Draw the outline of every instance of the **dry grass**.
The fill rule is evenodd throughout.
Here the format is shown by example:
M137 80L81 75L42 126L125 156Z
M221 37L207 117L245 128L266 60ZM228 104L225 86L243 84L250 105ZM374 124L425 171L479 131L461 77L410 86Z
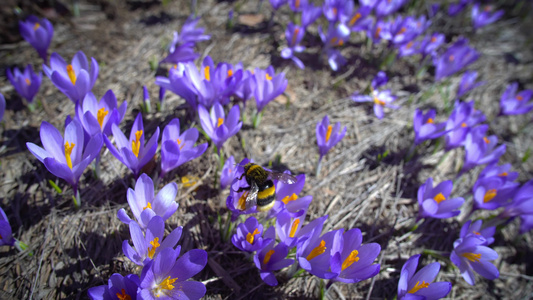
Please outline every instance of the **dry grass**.
M285 71L289 80L290 105L286 106L286 98L278 99L267 106L260 128L254 129L247 125L225 144L223 151L239 160L247 156L264 165L280 156L282 164L295 173L308 175L303 193L314 197L309 212L309 220L328 213L327 230L359 227L364 235L364 242L378 242L383 250L378 258L382 271L373 279L350 285L334 284L326 296L330 299L391 299L396 293L399 270L408 257L425 249L450 251L464 217L447 220L429 220L413 232L409 231L417 214L416 191L429 175L437 182L455 178L464 153L458 149L446 154L433 144L423 144L412 159L406 162L404 158L413 141L412 118L415 107L437 107L442 120L446 117L443 95L430 76L419 80L413 76L418 60L397 61L388 71L391 89L398 95L402 107L379 122L366 105L356 105L347 97L354 91L364 89L378 69L374 61L383 48L369 48L358 39L343 50L351 63L338 73L331 72L312 50L303 57L308 67L303 71L280 59L278 45L283 45L283 25L290 21L285 10L276 16L274 26L268 29L265 22L252 27L238 24L233 31L227 31L224 24L232 3L209 0L198 7L201 23L213 39L201 44L200 53L211 56L215 62L243 62L244 66L265 68L272 63L278 71ZM83 204L79 211L72 208L70 188L55 178L27 150L25 142L40 144L38 130L43 119L60 128L67 114L73 115L74 105L45 78L39 96L43 106L31 114L25 109L6 79L2 78L0 88L8 102L4 125L0 130L1 145L0 200L14 230L14 236L29 244L29 250L22 253L6 247L0 248L0 298L31 299L86 298L88 288L106 283L110 275L117 272L123 274L140 271L122 255L121 242L130 237L127 228L116 217L117 210L126 206L126 189L133 184L130 174L106 149L102 154L102 178L97 179L87 170L81 184ZM180 29L189 12L188 1L174 1L165 8L156 2L101 2L105 9L93 3L82 2L80 18L60 17L55 20L56 31L51 49L68 58L80 49L98 60L101 70L94 92L99 97L112 88L119 100L129 102L124 128L128 128L140 108L142 85L147 85L154 99L158 93L147 61L161 58L174 30ZM265 286L251 262L230 243L221 240L217 216L228 217L225 205L227 192L212 188L217 161L211 147L202 157L181 167L159 183L159 188L173 180L179 184L179 210L167 223L168 229L184 225L184 234L180 242L184 250L202 248L209 252L209 265L194 279L206 282L208 299L257 299L318 298L320 281L311 276L289 279L280 275L280 286ZM512 16L473 35L464 16L453 20L439 15L434 21L434 30L444 31L451 36L461 34L471 37L473 46L482 52L482 56L473 66L488 83L471 94L477 107L488 115L492 132L508 145L502 160L513 164L523 183L531 178L533 167L530 159L522 164L521 158L533 145L530 116L496 118L499 96L508 82L518 80L531 89L533 62L530 34L531 20ZM513 223L496 235L494 247L501 257L495 262L502 275L495 281L479 280L475 287L468 286L454 268L444 265L438 279L452 281L453 287L449 299L528 299L533 293L531 248L532 234L518 235L517 222ZM324 159L320 177L313 176L318 155L315 138L315 124L325 116L348 127L347 135ZM186 127L194 125L186 116L182 99L167 93L167 111L143 116L149 134L158 126L162 129L172 118L179 117ZM0 68L40 63L36 53L26 42L0 45ZM479 171L475 169L454 182L454 195L467 197ZM195 187L185 189L179 181L184 174L202 178ZM460 78L454 77L439 87L454 94ZM254 13L257 1L240 1L242 12ZM58 195L48 183L49 178L65 189ZM262 12L267 20L270 16L269 4L265 1ZM381 162L376 156L386 151L391 154ZM423 265L435 259L424 256ZM306 41L316 41L317 37L308 35ZM511 54L519 63L509 59Z

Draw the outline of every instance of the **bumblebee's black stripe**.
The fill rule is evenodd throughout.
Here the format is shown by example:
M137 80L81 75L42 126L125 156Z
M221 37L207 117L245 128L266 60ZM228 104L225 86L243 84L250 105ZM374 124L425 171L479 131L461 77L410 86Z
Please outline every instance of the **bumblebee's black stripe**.
M268 177L268 173L260 166L256 164L252 164L245 173L248 181L248 178L252 178L254 180L259 184L260 184L266 181Z

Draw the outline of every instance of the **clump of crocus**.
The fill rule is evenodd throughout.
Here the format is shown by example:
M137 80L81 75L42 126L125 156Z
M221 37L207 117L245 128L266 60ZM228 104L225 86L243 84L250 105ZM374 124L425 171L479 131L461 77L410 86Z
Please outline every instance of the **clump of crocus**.
M111 130L112 124L118 125L124 117L127 107L127 103L125 100L119 107L118 105L116 97L112 90L108 90L100 100L98 101L93 93L89 92L83 99L84 100L76 105L76 116L81 123L85 131L91 136L99 132L101 132L107 136L113 135Z
M530 100L533 95L533 91L528 89L521 91L517 93L518 89L518 83L515 82L507 86L506 90L504 92L501 97L500 102L500 115L510 115L525 114L533 109L533 104Z
M88 92L90 92L96 81L99 71L99 67L97 61L93 58L91 58L91 65L90 67L87 58L83 52L79 51L74 56L70 64L67 64L63 58L57 53L52 53L50 60L50 67L43 64L44 73L51 79L55 86L75 103L82 100Z
M459 85L457 93L457 97L461 97L469 91L481 85L485 84L484 80L480 82L475 82L476 79L478 75L479 74L475 71L466 71L463 75L463 76Z
M421 254L417 254L412 256L406 261L401 270L400 277L398 284L398 300L417 299L425 299L430 300L444 298L450 291L453 285L449 282L432 282L438 274L440 270L440 265L438 262L434 262L424 267L417 272L416 271Z
M499 271L490 261L494 260L498 258L497 252L487 246L487 240L480 234L472 233L458 239L454 243L454 249L451 253L450 258L453 263L458 267L463 277L468 284L473 285L475 284L475 278L474 271L489 280L493 280L499 277Z
M258 222L256 218L252 216L248 218L245 222L238 225L236 231L236 233L232 236L231 240L234 246L245 252L254 252L262 249L269 243L274 240L269 238L263 238L263 225Z
M141 113L139 113L134 122L131 130L129 139L128 140L116 124L112 124L111 130L117 146L116 148L106 135L104 139L107 147L114 156L133 172L136 177L138 176L141 170L154 156L157 150L159 134L159 126L148 142L145 145L145 135Z
M52 125L44 121L41 123L40 132L41 139L44 149L32 143L26 143L29 150L37 159L41 161L50 172L56 176L65 180L71 185L76 194L75 205L80 206L79 199L78 183L81 176L88 164L99 155L103 143L101 132L91 136L86 145L84 145L84 131L82 126L75 118L66 126L64 137L62 137L60 132Z
M464 145L465 141L467 135L474 126L484 121L486 117L483 112L474 108L474 101L466 102L461 102L457 101L455 104L454 109L450 115L449 119L446 121L445 134L444 138L446 143L445 150L448 151L454 148Z
M217 148L219 155L223 144L228 138L236 134L242 128L242 122L239 122L240 112L238 105L233 106L226 117L224 110L221 104L215 103L209 113L204 106L200 105L198 107L198 112L202 128L211 139Z
M418 145L424 141L430 139L434 139L440 137L446 133L445 129L446 123L435 123L436 111L432 109L424 114L422 110L416 108L413 120L413 125L415 133L415 137L414 144Z
M162 297L162 299L189 299L194 300L202 298L206 292L206 288L203 283L195 281L188 281L189 278L195 275L203 269L207 263L207 252L200 249L194 249L187 252L179 258L180 249L167 248L162 250L154 260L145 265L142 271L140 281L140 288L137 295L142 299L156 299Z
M197 128L189 128L180 134L180 126L179 119L175 118L163 129L161 152L161 172L160 177L162 177L168 172L187 162L192 160L202 155L207 148L207 143L202 144L195 146L199 134Z
M479 3L475 3L472 8L471 16L474 29L478 29L492 23L496 21L503 16L505 10L494 11L493 5L484 5L482 8Z
M436 218L440 219L453 217L459 215L460 211L458 208L464 203L464 199L460 197L454 198L449 198L453 187L453 184L451 180L439 183L437 186L433 187L433 179L430 177L418 190L417 197L419 205L419 218Z
M178 191L178 187L176 183L172 182L166 185L154 196L154 184L151 178L147 175L143 173L137 180L134 189L129 188L127 192L127 201L137 222L143 230L147 228L149 220L156 215L162 217L163 221L167 220L178 208L178 204L174 201ZM127 214L123 208L118 211L117 216L123 223L128 224L133 221Z
M457 72L463 68L469 65L478 59L480 55L475 49L468 46L468 40L465 38L461 38L452 45L442 54L433 58L433 63L435 67L435 79L438 81L453 74Z
M35 73L31 65L27 65L27 66L22 73L16 66L13 70L13 73L8 67L6 73L7 77L18 93L21 97L25 99L30 104L32 104L35 96L37 93L40 87L42 79L42 75L41 72Z
M487 136L486 133L488 129L488 125L481 125L471 129L469 133L467 134L464 146L465 148L465 157L463 167L460 173L463 173L479 165L490 164L497 162L499 160L500 156L504 154L506 150L506 145L504 144L497 147L498 140L495 135Z
M294 260L286 258L289 250L287 246L281 242L276 245L274 240L269 240L271 241L267 245L257 252L253 259L256 266L260 271L260 275L262 280L267 284L271 286L277 286L278 282L274 274L274 271L280 270L293 264Z
M390 90L378 90L378 86L379 87L387 83L388 79L386 75L383 71L380 71L372 81L371 84L371 95L362 95L355 93L351 96L352 100L356 102L370 102L374 103L373 109L375 114L378 119L382 119L384 116L384 108L387 107L393 109L397 109L400 107L395 105L391 104L397 97L393 95Z
M52 39L54 32L53 27L50 21L45 18L39 19L38 17L31 15L24 21L19 21L19 27L20 33L24 39L34 47L40 56L46 64L48 58L47 51Z
M340 127L340 122L336 122L335 126L330 125L329 117L326 115L322 120L322 121L317 123L316 128L316 134L317 142L319 150L319 159L317 165L317 172L316 170L317 177L320 172L321 163L322 159L328 152L332 148L339 142L342 140L346 133L346 125L341 132Z

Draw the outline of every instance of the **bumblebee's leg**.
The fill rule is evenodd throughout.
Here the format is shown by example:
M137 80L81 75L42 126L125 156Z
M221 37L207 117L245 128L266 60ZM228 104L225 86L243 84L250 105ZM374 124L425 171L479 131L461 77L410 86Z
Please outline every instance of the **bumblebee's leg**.
M239 177L239 181L240 180L245 176L246 172L246 171Z
M240 188L235 192L239 193L243 191L247 191L251 189L250 188L249 186L247 187L242 187Z

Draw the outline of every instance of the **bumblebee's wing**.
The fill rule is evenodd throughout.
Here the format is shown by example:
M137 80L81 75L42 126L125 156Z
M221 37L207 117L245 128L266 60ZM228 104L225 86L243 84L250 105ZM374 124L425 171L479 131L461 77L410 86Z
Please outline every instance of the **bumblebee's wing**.
M291 175L286 173L274 172L270 172L270 178L276 180L289 184L293 184L296 183L297 179L297 178Z
M254 182L252 181L246 200L246 209L248 209L254 206L256 206L257 202L257 196L259 189L258 185Z

